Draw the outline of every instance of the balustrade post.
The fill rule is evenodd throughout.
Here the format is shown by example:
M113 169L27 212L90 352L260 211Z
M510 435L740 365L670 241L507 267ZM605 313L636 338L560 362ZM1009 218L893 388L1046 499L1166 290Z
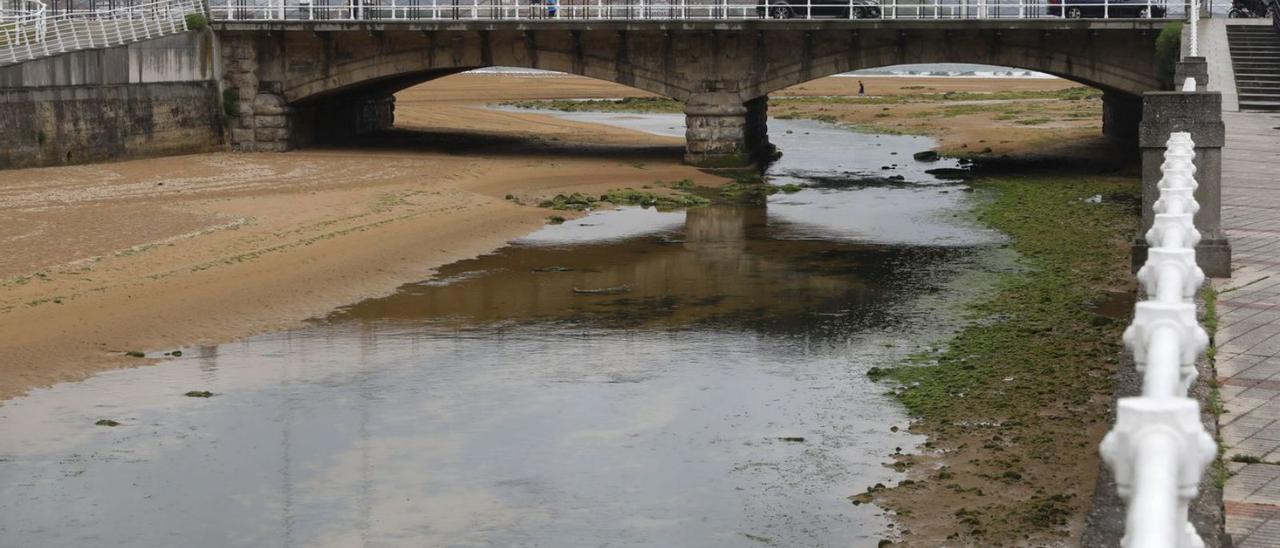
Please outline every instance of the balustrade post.
M1194 216L1194 222L1201 235L1196 251L1197 262L1207 275L1213 277L1230 277L1231 246L1221 227L1221 149L1225 142L1225 130L1221 117L1221 95L1217 92L1170 92L1147 92L1142 99L1142 111L1138 140L1142 163L1143 196L1142 227L1132 246L1132 266L1135 271L1146 261L1149 246L1142 236L1153 226L1155 215L1153 208L1158 197L1167 138L1171 132L1189 132L1195 147L1194 165L1198 185L1194 193L1199 209Z

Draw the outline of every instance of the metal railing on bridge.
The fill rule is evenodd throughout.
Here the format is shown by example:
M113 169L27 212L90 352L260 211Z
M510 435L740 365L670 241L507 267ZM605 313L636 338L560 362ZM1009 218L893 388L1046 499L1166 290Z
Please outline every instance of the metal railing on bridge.
M1128 503L1124 548L1196 548L1205 546L1188 519L1189 503L1195 498L1204 469L1215 459L1216 445L1201 423L1199 402L1186 396L1197 375L1196 362L1204 353L1210 339L1198 322L1195 298L1206 278L1195 259L1195 247L1201 237L1192 220L1199 207L1195 199L1194 145L1190 133L1172 133L1167 142L1153 225L1145 236L1150 246L1146 263L1136 275L1149 300L1137 303L1133 320L1123 338L1143 376L1141 396L1120 399L1115 425L1100 445L1101 456L1113 471L1120 496ZM1195 81L1188 79L1191 92Z
M1182 18L1182 3L1163 0L762 0L756 3L737 0L213 0L209 5L213 19L229 21L336 21L509 20L745 20L828 19L1033 19L1056 18Z
M6 0L0 3L0 66L67 52L115 46L181 32L188 30L188 15L197 14L204 18L204 6L197 0L158 0L142 3L131 3L99 9L64 9L52 15L45 4L38 0Z

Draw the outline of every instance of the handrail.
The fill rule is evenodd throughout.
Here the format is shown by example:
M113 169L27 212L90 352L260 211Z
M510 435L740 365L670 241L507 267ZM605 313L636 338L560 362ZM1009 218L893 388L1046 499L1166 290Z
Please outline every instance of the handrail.
M1149 300L1137 303L1133 321L1124 334L1124 341L1143 375L1142 396L1119 399L1116 424L1100 444L1100 454L1113 471L1120 496L1128 503L1123 548L1197 548L1205 546L1188 519L1188 505L1196 495L1202 474L1216 454L1216 445L1201 423L1199 402L1186 396L1196 374L1195 362L1207 349L1208 336L1196 319L1195 295L1206 278L1195 259L1195 247L1201 237L1192 220L1200 205L1195 200L1194 144L1188 132L1174 132L1167 141L1153 226L1147 233L1148 258L1136 276ZM1195 79L1188 79L1193 90Z
M23 44L31 40L43 40L44 36L47 6L38 0L21 0L14 3L25 7L17 10L5 8L4 3L0 1L0 45L13 44ZM21 28L28 29L32 32L17 32Z
M9 10L0 21L0 66L67 52L108 47L159 37L189 30L187 16L191 14L206 14L201 0L156 0L103 10L75 11L49 15L45 5L37 0L23 0L26 10Z
M1181 4L1167 0L1123 1L1113 0L784 0L780 10L776 0L626 0L211 0L210 8L211 19L225 21L385 21L482 20L732 20L817 19L820 15L826 19L1056 19L1077 17L1090 18L1183 18Z

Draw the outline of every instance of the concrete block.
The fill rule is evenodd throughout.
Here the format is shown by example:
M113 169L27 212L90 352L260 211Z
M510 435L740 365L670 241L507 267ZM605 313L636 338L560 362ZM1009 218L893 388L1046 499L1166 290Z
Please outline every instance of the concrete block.
M283 141L287 141L289 137L289 131L284 128L271 128L257 127L254 131L254 139L259 142Z
M288 117L284 115L257 115L254 120L256 128L288 128Z
M254 97L253 102L254 112L259 115L282 115L288 113L288 106L284 98L278 95L263 93L259 93Z
M245 143L251 143L255 141L255 133L253 129L233 128L231 131L231 137L233 145L237 145Z
M289 144L284 141L276 141L274 142L258 142L254 144L254 150L258 152L285 152L289 150Z

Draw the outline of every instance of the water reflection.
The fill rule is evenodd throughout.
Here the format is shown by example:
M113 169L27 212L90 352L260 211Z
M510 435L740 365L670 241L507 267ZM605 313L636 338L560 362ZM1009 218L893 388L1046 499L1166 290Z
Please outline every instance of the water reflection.
M7 546L739 546L761 543L789 546L872 545L886 525L873 506L851 506L845 497L896 475L882 464L895 446L910 448L920 440L890 427L906 425L900 409L864 374L947 332L947 305L992 236L951 220L958 194L940 194L936 180L913 186L815 189L776 198L768 208L715 207L674 214L625 208L546 228L493 254L449 265L431 280L406 286L394 295L345 307L303 329L218 346L187 349L182 357L152 368L108 372L81 383L61 385L0 405L0 544ZM815 213L833 201L854 204L868 197L874 191L879 231L866 238L851 233L857 221ZM615 294L584 294L574 289L626 288ZM211 390L212 399L184 397L187 390ZM99 417L118 420L116 429L92 426Z

